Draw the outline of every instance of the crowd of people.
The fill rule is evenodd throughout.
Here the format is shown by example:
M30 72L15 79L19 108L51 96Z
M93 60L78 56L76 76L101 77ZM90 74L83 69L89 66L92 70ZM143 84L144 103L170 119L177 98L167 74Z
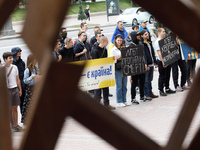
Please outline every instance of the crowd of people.
M183 91L186 87L186 81L189 87L192 83L191 78L194 75L196 60L190 60L186 61L181 59L165 67L158 42L166 36L164 28L157 28L157 34L158 36L154 44L152 44L150 31L147 26L147 21L143 20L139 26L135 25L132 27L132 31L127 32L123 25L123 22L119 21L113 34L109 50L106 48L109 42L107 37L102 34L99 26L94 26L94 34L93 38L88 31L88 27L86 22L81 23L79 33L78 31L77 39L73 40L67 36L67 28L61 28L57 39L54 48L52 48L52 58L56 61L69 61L67 62L93 59L97 59L111 57L115 60L115 72L116 94L116 99L117 107L125 107L134 104L139 104L139 102L136 98L136 88L139 87L140 101L150 101L154 98L160 97L152 92L152 85L154 68L158 68L159 75L158 82L158 88L160 96L165 96L176 93L178 91ZM18 124L18 114L17 107L20 106L20 110L22 117L21 122L24 124L28 116L34 94L33 93L33 88L35 84L40 78L38 71L36 58L31 54L28 56L26 66L24 62L21 58L21 54L22 50L18 47L13 47L10 52L3 53L4 65L6 69L7 85L9 92L11 107L10 113L11 115L11 128L16 132L23 130ZM131 103L128 103L127 98L127 87L128 77L122 76L121 61L121 47L130 47L140 45L144 45L145 72L137 75L133 75L130 77L131 89ZM93 90L94 98L100 102L101 98L101 94L103 91L103 102L104 106L111 110L115 109L115 107L110 105L109 96L113 96L109 92L109 87ZM172 69L172 76L175 90L170 89L169 85L171 69ZM179 86L178 77L179 71L178 67L180 67L181 75L181 82ZM177 46L180 52L180 44L177 35Z

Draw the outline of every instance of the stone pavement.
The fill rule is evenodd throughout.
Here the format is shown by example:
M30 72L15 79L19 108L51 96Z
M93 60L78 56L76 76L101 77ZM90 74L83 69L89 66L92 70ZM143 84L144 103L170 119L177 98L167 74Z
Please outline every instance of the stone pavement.
M167 143L167 142L180 111L183 104L186 96L189 90L189 89L183 92L179 92L175 94L164 97L160 97L149 102L142 102L138 105L134 105L123 108L118 108L112 112L118 115L132 125L148 136L153 140L163 146ZM109 150L116 149L102 139L70 117L69 116L64 124L55 148L57 150L63 150L67 149L72 150ZM186 138L185 144L186 147L199 127L200 117L200 107L198 107L197 112L194 119ZM13 139L14 147L17 148L24 133L13 133ZM153 89L154 94L158 94L157 86L158 84L158 73L157 68L154 72ZM115 87L110 87L110 93L114 94L110 99L111 104L115 106L116 104ZM128 86L127 101L131 102L130 101L130 84L128 81ZM173 84L171 78L170 85L173 90ZM139 94L137 94L136 98L139 99Z
M107 21L107 17L106 12L99 12L95 13L91 13L91 21L85 21L90 25L89 28L93 28L94 26L98 25L102 27L116 25L116 20L118 16L109 16L109 22ZM62 27L67 27L67 30L70 31L76 30L80 28L79 26L78 28L77 25L80 25L81 21L82 20L78 20L78 15L68 15L70 16L66 16L65 20L63 22ZM12 36L0 36L0 40L5 39L9 39L16 38L20 37L20 33L22 32L24 24L24 21L16 21L18 22L13 22L13 28L17 34ZM77 26L76 27L72 27L75 26Z

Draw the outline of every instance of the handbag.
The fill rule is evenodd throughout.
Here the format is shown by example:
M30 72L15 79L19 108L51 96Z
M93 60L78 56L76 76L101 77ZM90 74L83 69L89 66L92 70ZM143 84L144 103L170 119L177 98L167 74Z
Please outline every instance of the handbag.
M116 70L121 70L121 60L118 60L116 64L115 62L115 70L118 71Z

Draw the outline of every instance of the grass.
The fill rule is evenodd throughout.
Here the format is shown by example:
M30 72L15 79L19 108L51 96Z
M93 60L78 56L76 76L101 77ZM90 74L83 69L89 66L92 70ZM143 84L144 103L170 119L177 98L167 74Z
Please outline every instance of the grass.
M99 12L106 11L106 2L104 1L100 1L102 2L85 3L82 3L83 12L86 7L86 5L90 5L90 11L91 13L95 12ZM12 21L21 21L25 19L25 9L23 8L24 9L19 9L15 10L13 14L12 15ZM69 9L67 13L67 15L69 15L78 14L79 10L79 4L72 4ZM119 0L119 5L120 9L124 9L132 7L130 0Z

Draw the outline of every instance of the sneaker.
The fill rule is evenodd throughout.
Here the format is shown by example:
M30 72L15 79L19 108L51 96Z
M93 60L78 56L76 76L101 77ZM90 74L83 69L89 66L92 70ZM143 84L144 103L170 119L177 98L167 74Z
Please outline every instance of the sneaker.
M118 102L117 107L123 108L121 107L125 107L127 106L123 103L119 103Z
M148 96L151 98L158 98L159 96L158 95L154 95L154 93L152 91L151 94Z
M152 100L151 97L147 96L139 99L143 101L145 102L146 101L151 101Z
M113 97L113 95L109 93L108 97L109 95L109 97Z
M160 92L160 96L167 96L167 94L165 92L161 91Z
M106 108L110 110L112 110L116 109L116 107L109 105L107 105Z
M131 106L131 103L125 102L124 104L127 106Z
M173 94L177 92L175 91L174 91L169 88L164 90L166 91L165 92L168 94Z
M131 102L134 104L139 104L139 103L136 99L132 99Z
M183 90L183 88L179 86L176 88L176 91L182 92Z

